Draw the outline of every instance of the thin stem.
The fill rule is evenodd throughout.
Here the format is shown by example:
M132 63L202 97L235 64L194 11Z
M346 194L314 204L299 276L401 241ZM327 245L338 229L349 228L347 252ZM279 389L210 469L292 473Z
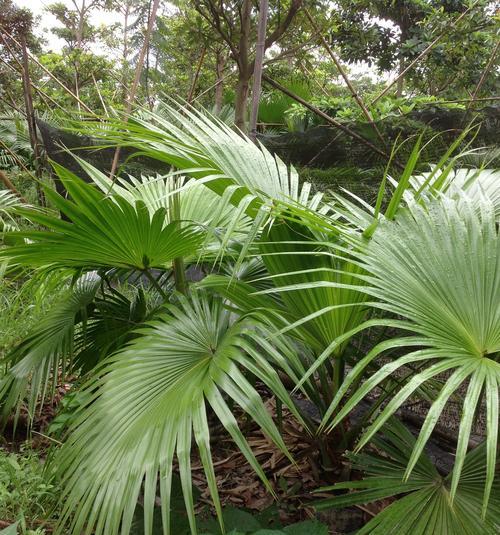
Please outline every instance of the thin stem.
M160 294L165 300L168 300L168 295L161 287L158 282L148 269L147 268L143 270L143 272L154 287Z

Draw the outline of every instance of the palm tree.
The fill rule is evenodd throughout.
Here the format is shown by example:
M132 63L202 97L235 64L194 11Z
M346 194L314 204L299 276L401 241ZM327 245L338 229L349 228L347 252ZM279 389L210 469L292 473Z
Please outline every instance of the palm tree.
M474 513L488 519L499 498L492 494L496 465L500 336L500 248L495 208L496 190L453 181L448 155L425 179L411 178L421 151L417 143L385 209L382 205L384 184L374 208L351 196L311 196L309 184L300 185L296 171L206 113L164 105L156 112L146 111L124 123L114 120L89 126L94 134L176 167L172 175L112 182L81 161L95 185L86 184L64 169L55 167L71 198L66 200L47 188L47 196L69 221L19 208L45 229L16 232L25 242L0 251L0 257L26 269L59 274L68 292L41 324L5 359L8 370L0 384L5 414L28 397L31 414L61 373L80 374L82 398L51 466L64 485L61 531L72 533L128 533L139 494L144 504L145 533L151 533L158 482L165 534L169 532L169 509L173 463L176 458L192 533L196 530L190 474L190 452L196 444L218 516L222 519L210 450L210 413L216 417L266 485L267 481L230 409L229 399L239 405L287 456L286 445L250 378L258 378L309 432L331 433L364 397L378 387L384 391L358 425L334 438L345 447L356 443L357 450L373 442L398 409L412 394L433 402L417 439L400 441L405 453L398 461L399 494L413 489L427 492L436 474L426 468L428 479L411 486L420 471L424 448L448 399L467 383L453 472L446 482L449 501L440 517L451 534L456 532L455 514L463 515L463 490L470 478L470 455L485 477L474 479ZM188 265L204 265L214 274L180 294L173 289L172 273L179 257ZM301 414L281 379L287 378L316 404L324 420L318 430ZM487 412L487 436L480 455L466 454L473 416L483 402ZM381 340L363 354L355 336L368 330L381 330ZM138 280L128 296L122 281ZM379 523L384 527L392 516L388 511ZM411 494L399 502L418 504ZM179 210L172 210L173 197L179 198ZM179 171L193 180L176 178ZM384 335L385 327L399 334ZM405 508L397 505L399 519Z

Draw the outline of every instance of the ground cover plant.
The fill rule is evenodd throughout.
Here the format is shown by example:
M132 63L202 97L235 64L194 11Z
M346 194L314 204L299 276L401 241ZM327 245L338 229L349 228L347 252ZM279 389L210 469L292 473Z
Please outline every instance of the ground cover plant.
M57 501L57 488L46 481L37 453L32 451L22 451L18 454L2 452L0 454L1 477L0 486L0 509L2 513L2 529L11 524L17 523L29 535L40 535L44 531L36 524L47 524L47 520Z
M495 533L498 529L497 457L500 309L498 172L478 168L467 175L453 170L458 161L450 149L427 175L416 170L422 148L418 141L399 176L382 175L379 195L372 205L347 193L312 193L309 183L300 184L297 172L219 120L192 108L163 104L154 111L144 110L125 122L113 119L85 125L86 131L106 144L120 145L176 168L167 175L113 181L79 157L90 184L58 165L53 168L69 196L65 197L45 186L46 199L63 214L21 206L11 207L16 218L27 218L38 226L4 232L7 245L0 252L8 272L22 272L36 281L57 280L63 292L29 334L4 357L5 372L0 383L4 419L25 411L31 421L60 383L71 379L72 389L53 431L61 445L52 449L44 476L59 487L58 533L129 533L136 524L139 502L144 534L160 524L163 533L175 533L172 504L182 495L189 532L204 533L193 486L195 456L204 472L207 493L218 521L209 529L235 533L224 512L214 454L221 436L230 440L273 497L278 489L246 437L250 425L260 430L275 450L292 465L295 460L283 430L283 414L300 426L305 440L314 446L321 471L333 470L335 486L319 483L309 502L319 509L399 497L362 529L361 533ZM426 446L448 401L461 395L463 408L451 473L442 475L427 457ZM426 399L431 407L415 437L394 418L405 401L414 397ZM482 409L486 416L485 442L468 452L474 415ZM274 532L301 533L300 523ZM273 532L262 522L253 531ZM366 344L359 344L362 333L369 333ZM362 489L345 495L345 489Z

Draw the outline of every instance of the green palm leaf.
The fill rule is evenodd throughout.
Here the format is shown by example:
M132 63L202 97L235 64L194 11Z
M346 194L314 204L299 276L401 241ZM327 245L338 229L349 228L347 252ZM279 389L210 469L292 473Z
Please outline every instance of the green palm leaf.
M436 191L444 193L447 196L455 199L460 202L460 198L467 197L475 206L479 211L482 199L487 198L494 206L496 222L500 222L500 171L496 169L483 169L457 168L455 169L446 169L440 173L436 173L429 185L430 189ZM412 188L417 191L433 176L433 172L420 174L412 178Z
M357 535L424 535L433 534L494 535L500 528L500 487L497 480L494 487L495 491L486 517L481 521L483 494L486 476L484 469L486 450L484 443L465 456L461 480L455 492L455 499L451 500L452 474L445 477L440 475L425 452L419 457L410 479L403 480L410 453L415 447L415 438L397 419L391 419L384 427L383 436L374 438L373 444L382 455L371 453L348 455L353 464L353 468L364 473L363 480L341 483L320 491L344 491L349 489L354 492L334 496L317 503L317 509L339 508L368 503L393 496L404 495L385 508L359 531Z
M119 267L143 270L153 267L166 268L174 258L195 253L203 241L203 234L192 226L182 225L177 220L166 225L165 210L160 208L152 216L144 203L139 201L134 205L119 197L110 198L59 166L54 166L72 200L65 199L49 188L45 189L47 197L70 221L65 221L58 218L19 208L17 212L26 215L33 221L48 228L49 231L36 230L14 233L29 239L27 243L0 251L0 255L22 265L37 267L41 266L68 267L92 270L98 267Z
M415 203L399 211L394 222L382 221L372 239L360 250L359 259L368 275L363 279L369 284L364 290L377 299L372 305L405 319L398 325L416 334L407 341L416 339L423 348L385 364L356 391L328 425L332 428L369 392L381 384L384 379L405 365L420 362L424 369L413 375L367 429L357 448L366 444L403 403L422 385L446 371L451 374L429 412L409 462L406 477L410 475L448 399L464 383L468 383L464 401L451 488L451 499L455 496L467 449L474 414L484 398L487 412L487 475L484 494L485 507L489 499L496 461L498 422L498 385L500 381L500 240L491 203L482 200L479 214L474 203L443 198L422 206ZM325 424L353 383L380 352L376 349L353 368L331 406Z
M54 389L60 369L64 378L67 367L71 367L74 348L75 325L87 316L87 307L93 300L101 282L100 278L94 273L88 273L78 280L72 289L65 293L52 307L45 317L17 347L3 359L2 364L9 368L0 381L0 399L2 399L4 416L8 416L11 409L25 398L29 392L28 405L29 413L33 418L37 404L43 400L50 384Z
M277 287L289 285L303 285L302 290L294 292L285 292L280 295L285 311L296 320L300 318L311 318L304 325L304 329L299 331L306 342L320 353L340 336L357 326L365 319L366 313L363 303L365 296L357 290L349 287L358 283L360 270L353 264L332 254L326 247L319 244L310 231L298 222L275 221L270 230L264 234L260 243L260 251L271 278ZM338 286L307 287L308 284L317 281L329 281ZM335 350L335 355L340 356L345 346L341 345ZM323 314L315 316L315 312L322 310Z
M252 418L281 450L288 454L282 439L259 395L242 372L240 366L259 373L259 377L298 415L274 368L245 337L247 331L259 329L255 322L248 320L231 323L231 315L222 305L221 300L194 295L190 301L182 297L178 306L169 306L168 311L141 331L140 336L126 348L107 359L84 391L90 394L88 403L81 408L54 465L64 484L64 506L61 529L65 521L72 517L69 533L79 534L85 532L110 535L128 533L139 494L143 488L145 534L151 534L154 504L159 481L164 532L169 534L170 490L174 456L177 462L192 532L196 533L191 482L190 459L193 433L219 518L221 512L210 451L210 433L206 410L210 407L254 469L267 485L267 479L240 430L225 398L230 397Z
M99 293L94 300L88 317L75 337L75 345L78 350L75 356L74 368L84 373L89 371L108 355L122 347L129 341L137 336L136 331L142 324L153 316L163 304L162 297L150 290L146 291L141 287L137 288L122 286L118 288L107 288L105 292Z
M226 194L221 197L206 187L202 182L195 179L189 179L176 173L172 173L165 176L147 177L143 176L139 179L131 176L126 179L117 177L113 183L107 176L84 160L75 157L85 171L103 193L125 200L133 205L139 202L144 203L152 216L159 210L164 209L167 223L179 219L187 224L192 223L197 224L208 230L203 252L204 256L208 256L210 251L217 253L227 233L227 238L236 239L244 238L249 231L250 220L243 211L237 211L230 202L231 196ZM171 218L172 198L177 195L180 212L178 218Z
M317 208L322 194L311 195L311 186L306 183L301 190L297 171L293 168L288 168L280 159L273 155L262 145L257 145L240 133L236 132L217 118L191 108L178 109L164 102L156 111L143 110L140 114L130 119L126 124L119 121L109 121L104 127L98 123L92 126L88 124L84 127L95 135L112 143L117 143L136 148L139 154L162 161L197 179L202 179L205 185L222 197L229 187L231 203L238 205L250 195L251 201L246 210L251 214L255 214L255 207L269 199L299 202Z
M4 230L6 225L10 225L16 228L16 222L13 216L15 214L15 210L23 205L19 198L15 194L8 190L0 190L0 231Z

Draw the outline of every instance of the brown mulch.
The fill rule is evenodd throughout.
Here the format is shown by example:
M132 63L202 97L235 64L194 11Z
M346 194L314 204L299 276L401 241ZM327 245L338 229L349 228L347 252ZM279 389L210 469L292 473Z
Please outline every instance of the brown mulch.
M317 492L319 488L331 485L349 476L342 461L341 452L333 455L331 451L329 457L333 462L332 466L325 467L317 440L309 435L286 408L282 408L282 417L281 434L294 462L284 455L277 447L253 422L248 422L241 411L235 410L235 415L240 423L240 427L258 461L266 474L275 497L266 487L250 466L230 437L224 433L212 439L212 455L219 493L222 505L248 509L257 513L267 509L276 502L282 524L288 524L317 517L312 503L331 494ZM203 468L195 452L192 469L194 485L202 492L198 507L200 511L208 506L212 509L210 495L206 483ZM372 507L362 508L357 511L362 517L363 523L381 509L379 505ZM276 423L277 422L275 400L271 397L264 403ZM323 444L323 448L328 448L328 444Z
M48 436L47 431L49 426L59 410L61 401L71 388L71 384L64 383L56 387L53 397L46 400L41 408L36 414L30 428L29 421L29 414L26 407L22 407L16 420L12 415L7 421L5 427L0 435L0 447L11 452L19 452L21 446L29 440L30 447L40 453L41 458L55 441Z
M349 473L342 459L342 452L335 452L335 436L330 437L329 442L324 441L321 446L328 453L321 455L320 444L316 438L309 435L286 408L282 408L280 431L293 461L288 458L246 415L239 407L234 407L233 412L248 443L269 481L272 492L262 482L233 441L214 417L211 423L212 432L211 443L212 456L220 499L223 507L245 508L256 513L261 512L276 504L281 522L285 525L313 518L318 516L313 507L313 502L332 495L327 493L317 493L318 489L352 477L357 479L359 474ZM28 413L21 410L15 434L13 434L13 419L3 433L3 442L0 446L16 453L30 435L30 446L38 451L42 460L53 441L47 434L48 427L57 413L61 400L70 388L71 384L62 384L56 390L53 400L47 401L35 419L32 429L28 430ZM194 446L192 457L192 482L201 494L196 507L200 513L214 512L202 465ZM339 512L320 516L320 520L334 527L331 533L341 533L335 529L341 515L358 516L363 524L388 504L380 502L352 511ZM275 399L262 385L257 387L274 422L278 422Z

